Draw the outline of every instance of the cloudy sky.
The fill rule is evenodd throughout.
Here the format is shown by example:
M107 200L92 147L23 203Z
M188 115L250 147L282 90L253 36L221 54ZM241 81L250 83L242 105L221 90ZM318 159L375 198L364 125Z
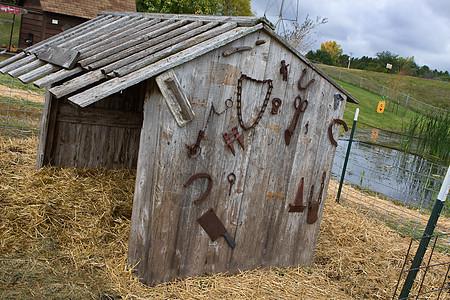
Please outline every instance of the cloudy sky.
M427 65L432 69L450 72L450 0L298 0L298 17L299 23L303 22L307 13L314 21L317 16L328 18L328 23L318 26L313 39L317 41L312 50L319 49L322 42L335 41L341 46L345 54L352 52L354 57L360 57L364 56L375 57L377 52L388 51L405 58L413 56L418 66ZM258 16L264 15L275 24L277 22L282 0L251 0L252 10ZM297 0L285 0L283 18L295 19L297 8Z

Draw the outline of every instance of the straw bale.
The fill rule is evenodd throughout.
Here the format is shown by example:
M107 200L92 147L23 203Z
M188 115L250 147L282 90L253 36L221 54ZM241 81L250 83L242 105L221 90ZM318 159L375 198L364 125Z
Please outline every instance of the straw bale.
M135 171L125 170L85 169L46 167L38 171L34 170L37 139L8 139L0 137L0 298L129 299L342 299L354 298L383 299L391 298L404 258L409 240L351 208L335 204L331 198L327 199L313 265L309 267L300 266L287 268L281 267L243 271L236 274L217 274L181 279L151 287L141 284L127 264L127 253L135 175ZM443 278L442 271L429 271L424 287L437 287L437 281ZM439 261L448 261L448 257L435 254Z

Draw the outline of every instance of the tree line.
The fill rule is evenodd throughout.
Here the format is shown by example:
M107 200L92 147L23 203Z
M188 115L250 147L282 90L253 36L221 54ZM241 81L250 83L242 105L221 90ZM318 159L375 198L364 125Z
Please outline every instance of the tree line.
M387 72L429 79L442 80L450 81L450 75L448 71L443 72L436 69L432 70L427 65L419 66L414 60L414 56L404 58L389 51L376 52L376 57L363 56L362 58L352 57L346 54L343 54L342 48L334 40L321 44L321 48L314 51L310 50L306 55L307 58L314 62L333 66L344 67L352 67L350 68L379 72ZM388 65L392 68L387 68Z

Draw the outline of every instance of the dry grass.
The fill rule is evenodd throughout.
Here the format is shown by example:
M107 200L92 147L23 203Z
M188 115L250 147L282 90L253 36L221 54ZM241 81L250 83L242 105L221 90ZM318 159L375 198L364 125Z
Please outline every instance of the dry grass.
M49 167L34 171L37 139L11 140L0 138L0 298L9 299L45 298L60 299L249 299L342 299L354 298L385 299L391 298L409 241L383 225L379 224L353 209L337 205L330 197L326 204L313 265L309 268L305 267L260 269L242 272L234 275L226 274L189 278L151 287L143 286L132 274L126 262L135 172L126 170L81 169ZM439 286L444 276L441 269L433 269L427 276L424 290ZM434 256L439 262L448 261L448 257L438 253Z

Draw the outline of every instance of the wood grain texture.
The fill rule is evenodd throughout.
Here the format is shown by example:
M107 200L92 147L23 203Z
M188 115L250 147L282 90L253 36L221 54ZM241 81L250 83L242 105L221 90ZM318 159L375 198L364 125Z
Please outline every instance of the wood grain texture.
M306 224L307 210L301 213L288 213L289 203L294 202L300 179L305 178L304 198L307 202L313 185L312 199L317 201L323 171L327 174L325 185L328 184L335 148L329 141L327 134L328 125L331 120L342 116L344 104L335 111L333 107L333 96L338 90L290 51L262 31L257 31L173 69L193 108L196 118L185 127L178 127L158 89L149 84L145 107L130 236L129 260L143 281L152 285L179 277L219 272L235 272L256 267L310 265L315 248L326 191L325 186L319 211L319 221L313 224ZM278 115L270 114L271 102L256 129L245 131L239 127L236 109L236 80L241 72L258 80L272 79L274 87L270 98L279 97L283 102ZM243 84L242 99L243 121L248 124L257 117L267 91L267 85L246 80ZM237 243L233 250L222 237L213 242L196 221L210 207L214 209L227 230ZM289 146L284 142L284 130L290 126L295 113L294 100L297 95L309 101L308 107L300 117ZM214 183L211 193L200 205L192 203L206 190L207 180L197 180L187 187L182 186L193 173L210 173ZM222 135L237 126L244 139L245 149L234 143L236 157L225 144ZM186 146L195 143L199 130L205 130L205 137L200 143L202 150L198 158L188 158ZM316 80L306 91L297 90L297 82L304 67L308 70L304 80ZM287 83L283 81L279 70L281 59L290 64ZM239 47L249 47L253 49L223 57L222 52ZM226 176L232 172L237 176L229 197L230 185ZM232 108L226 109L226 99L234 100ZM209 114L212 104L220 115ZM266 39L266 44L255 46L258 39ZM305 126L308 121L308 133Z

